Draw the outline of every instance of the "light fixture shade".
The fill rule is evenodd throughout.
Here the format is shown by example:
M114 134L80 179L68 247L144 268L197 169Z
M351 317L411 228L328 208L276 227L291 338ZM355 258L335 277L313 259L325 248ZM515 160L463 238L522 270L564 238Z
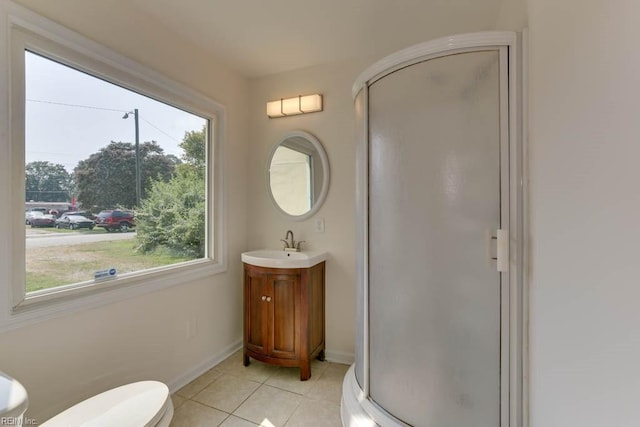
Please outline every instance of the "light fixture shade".
M267 115L270 117L279 117L284 115L281 111L281 101L280 100L276 101L267 102Z
M267 115L271 118L322 111L323 107L322 102L322 95L318 94L313 94L311 95L301 96L273 101L267 102Z

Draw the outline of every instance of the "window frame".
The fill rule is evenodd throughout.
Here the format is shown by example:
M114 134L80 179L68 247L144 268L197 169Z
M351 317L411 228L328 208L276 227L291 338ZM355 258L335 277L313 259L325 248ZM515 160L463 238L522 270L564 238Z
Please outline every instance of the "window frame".
M7 0L0 0L0 32L8 35L6 43L0 43L0 94L8 101L0 103L0 133L0 179L7 184L0 187L0 198L9 201L9 227L0 227L0 253L7 254L0 257L0 300L0 331L62 313L123 300L138 295L182 284L226 271L226 243L223 211L224 199L222 149L224 141L226 112L224 106L195 91L105 47ZM25 172L25 95L24 53L27 50L156 100L198 115L208 120L207 151L207 206L205 226L207 245L204 258L125 274L105 282L89 281L26 293L24 216Z

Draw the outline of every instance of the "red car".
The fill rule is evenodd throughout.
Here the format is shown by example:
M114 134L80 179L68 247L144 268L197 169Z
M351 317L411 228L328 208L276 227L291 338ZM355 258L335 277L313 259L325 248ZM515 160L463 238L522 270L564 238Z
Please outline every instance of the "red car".
M97 216L96 221L96 226L104 228L108 232L118 230L122 232L126 232L135 226L134 216L133 212L115 209L113 210L107 210L101 211Z
M28 221L32 228L41 227L54 227L56 220L56 216L49 214L44 214L37 211L33 211Z

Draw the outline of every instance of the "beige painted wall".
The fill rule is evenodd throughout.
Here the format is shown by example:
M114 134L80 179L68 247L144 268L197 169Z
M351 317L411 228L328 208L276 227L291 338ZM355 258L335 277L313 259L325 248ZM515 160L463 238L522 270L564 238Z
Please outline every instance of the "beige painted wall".
M355 256L355 171L354 109L351 94L351 86L356 77L369 64L352 61L328 64L250 81L250 151L247 164L249 200L248 245L249 249L270 248L279 248L287 230L292 229L297 240L305 240L307 249L328 251L331 257L327 262L326 295L326 337L327 357L342 360L353 360L354 348L355 305L354 294ZM292 221L276 210L269 197L265 181L267 156L270 150L287 131L304 130L319 138L328 155L331 171L331 182L326 200L316 215L304 221ZM321 93L324 98L324 111L310 114L271 119L266 116L266 102L276 98ZM320 234L313 230L317 218L325 218L325 232Z
M512 31L521 32L527 25L527 0L501 0L499 10L498 8L497 20L495 28L496 30L505 31Z
M30 409L27 415L43 421L66 407L107 388L135 380L153 378L176 385L189 373L240 344L242 335L242 299L240 253L245 249L247 238L246 228L247 180L245 171L248 139L248 83L220 65L211 57L131 7L127 1L85 2L69 0L21 0L22 4L190 87L224 105L227 110L227 129L224 150L228 255L228 272L212 277L130 299L122 302L80 312L0 334L0 369L19 379L29 391ZM186 323L188 319L197 319L197 336L186 340ZM3 195L8 184L3 182Z
M638 45L640 38L640 2L633 0L529 0L530 51L530 110L531 316L531 425L535 427L580 426L638 426L638 399L640 387L640 264L639 260L640 160L640 57Z

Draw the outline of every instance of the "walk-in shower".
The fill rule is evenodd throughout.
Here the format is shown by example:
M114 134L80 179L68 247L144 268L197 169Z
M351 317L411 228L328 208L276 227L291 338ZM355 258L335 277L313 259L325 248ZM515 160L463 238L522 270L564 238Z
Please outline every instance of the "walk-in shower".
M376 63L361 75L353 86L358 130L358 238L356 362L345 377L341 417L345 426L392 425L479 427L519 425L522 379L521 349L522 253L522 184L517 37L515 33L487 32L444 38L405 49Z

